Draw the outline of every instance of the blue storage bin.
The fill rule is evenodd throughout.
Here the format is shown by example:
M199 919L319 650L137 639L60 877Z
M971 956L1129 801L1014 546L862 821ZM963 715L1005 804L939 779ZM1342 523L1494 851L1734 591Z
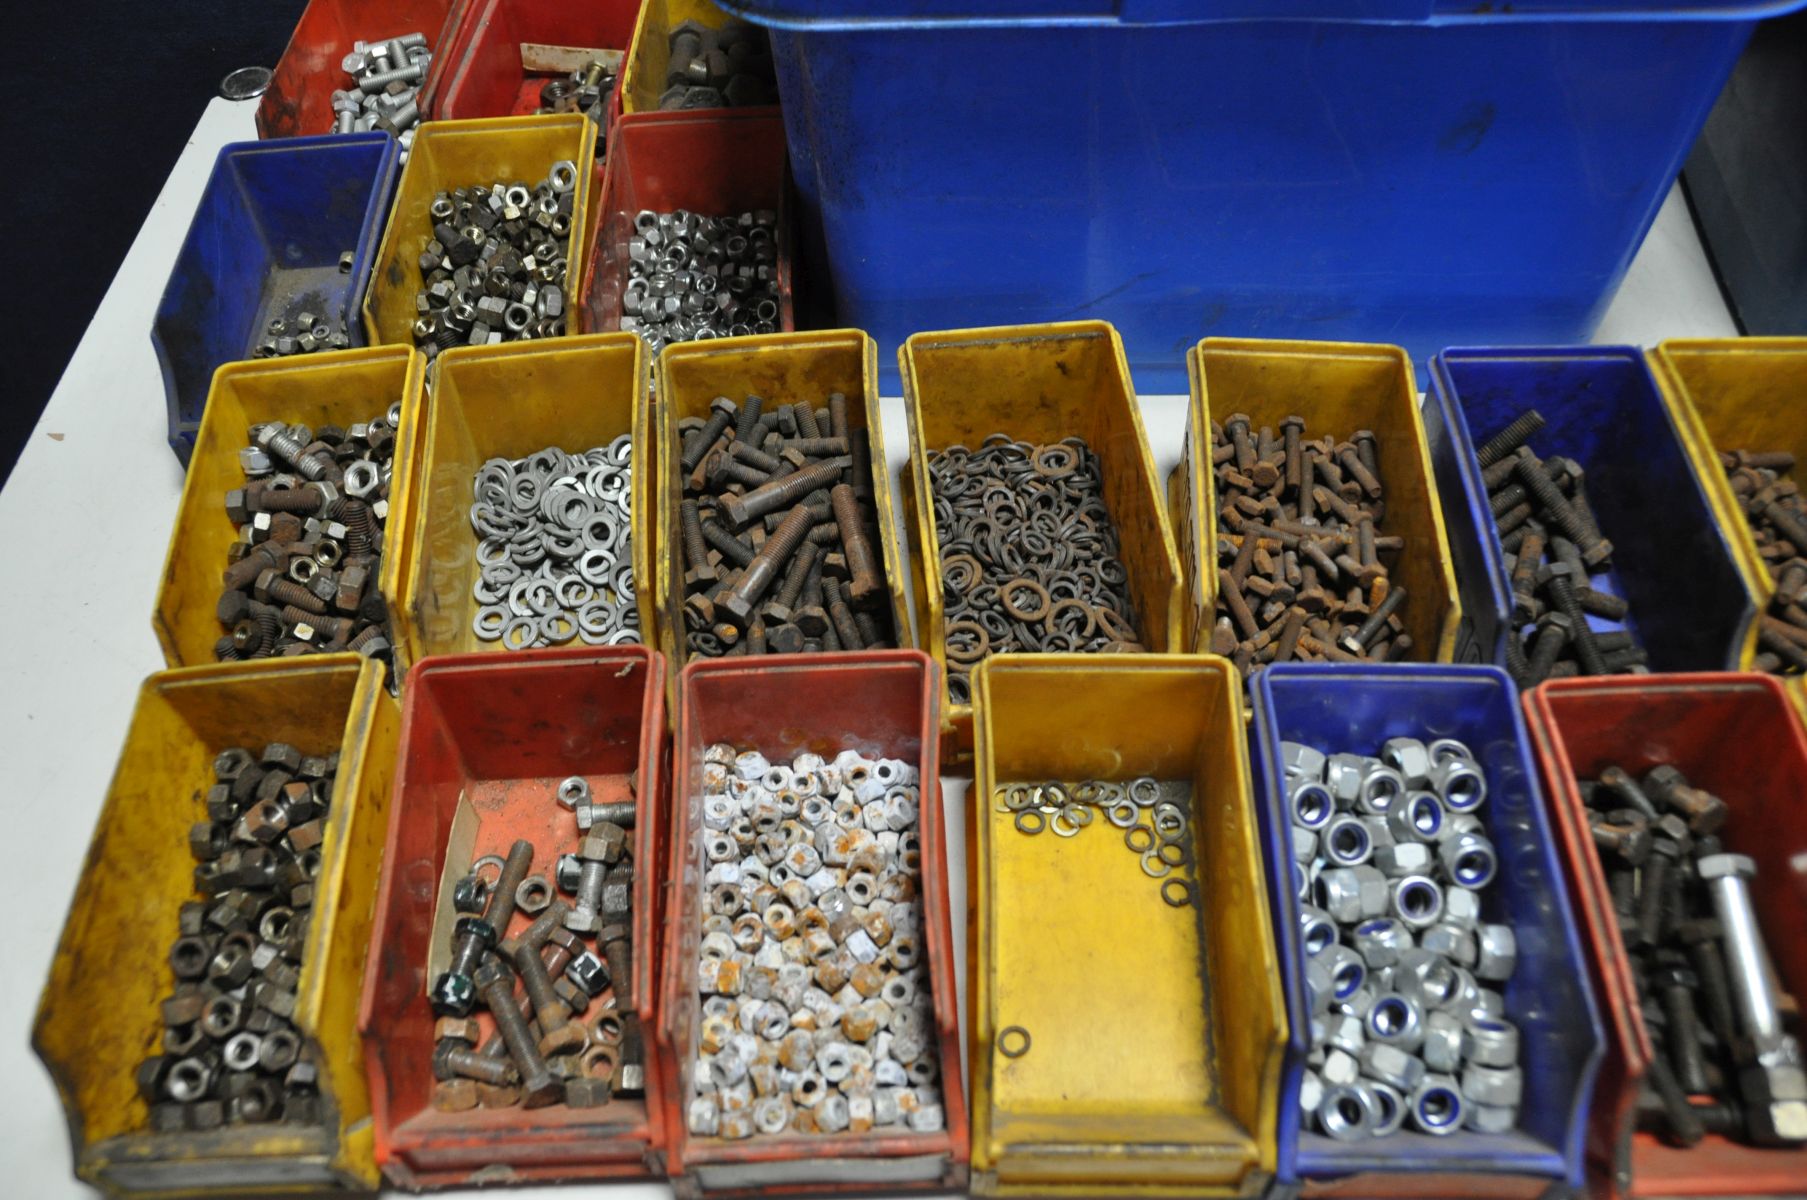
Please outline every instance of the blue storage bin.
M399 144L387 134L374 132L234 143L221 150L160 301L151 334L164 378L171 446L186 465L215 369L224 363L248 358L273 317L290 320L304 310L343 325L353 347L367 344L359 311L398 172ZM342 252L354 254L350 272L339 269Z
M1647 651L1654 672L1736 670L1755 610L1724 534L1640 350L1625 347L1451 348L1434 357L1423 417L1463 607L1455 659L1502 664L1513 609L1508 572L1475 450L1529 407L1538 409L1548 424L1527 442L1539 456L1560 455L1575 459L1586 472L1588 498L1602 531L1614 546L1610 571L1591 576L1591 587L1625 597L1630 615L1622 625L1589 616L1596 629L1630 628Z
M1348 666L1285 664L1263 670L1252 682L1251 772L1262 833L1290 1030L1280 1098L1277 1183L1282 1187L1370 1174L1338 1190L1343 1194L1422 1194L1426 1176L1445 1179L1443 1195L1474 1194L1477 1174L1538 1176L1559 1188L1582 1188L1584 1135L1595 1074L1604 1051L1603 1025L1586 972L1581 938L1561 877L1562 859L1548 822L1514 685L1498 668L1444 665ZM1525 1091L1518 1131L1503 1136L1463 1132L1440 1138L1403 1130L1391 1137L1347 1144L1302 1128L1298 1097L1310 1041L1291 844L1279 743L1294 740L1331 752L1375 753L1393 736L1460 738L1486 770L1490 794L1478 812L1499 857L1498 879L1484 896L1484 917L1513 923L1520 948L1517 969L1504 986L1506 1014L1520 1028Z
M769 28L803 225L799 287L823 290L840 324L868 330L887 348L918 330L1103 318L1119 328L1141 391L1184 393L1186 350L1206 335L1402 343L1420 365L1445 345L1588 341L1758 18L1795 9L1803 0L1485 3L1396 0L724 0L725 7Z

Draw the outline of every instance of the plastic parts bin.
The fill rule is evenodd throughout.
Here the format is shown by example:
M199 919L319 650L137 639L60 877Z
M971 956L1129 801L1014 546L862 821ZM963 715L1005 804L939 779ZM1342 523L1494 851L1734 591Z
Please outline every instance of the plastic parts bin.
M1185 612L1185 644L1195 652L1208 650L1217 597L1217 515L1211 424L1239 411L1250 416L1256 429L1266 424L1277 431L1287 415L1303 416L1307 439L1330 434L1347 441L1359 428L1373 431L1386 497L1386 516L1378 532L1407 539L1393 578L1408 590L1403 618L1414 642L1413 658L1424 661L1450 661L1461 613L1437 484L1433 477L1411 364L1404 351L1395 346L1207 338L1188 353L1191 396L1180 463L1169 479L1170 514L1184 569L1189 602Z
M735 18L711 0L643 0L621 83L622 111L628 114L658 111L660 98L665 91L670 62L670 32L686 22L693 22L717 31ZM776 105L741 108L740 112L777 114Z
M480 1109L460 1114L431 1107L435 1019L427 1001L427 963L434 927L436 890L445 867L449 834L460 806L469 803L477 819L473 856L505 852L517 837L535 842L534 871L550 878L557 856L578 844L572 816L552 795L561 779L580 774L602 799L629 799L628 776L637 773L632 910L633 984L630 995L616 995L617 1008L637 1014L648 1037L655 1026L657 958L665 890L660 871L670 836L665 823L663 662L645 647L565 648L432 658L417 666L405 690L392 806L359 1017L369 1081L376 1160L390 1181L410 1190L505 1180L522 1183L651 1176L653 1154L665 1145L666 1088L649 1046L644 1099L615 1098L602 1108ZM519 912L516 931L531 919Z
M937 1084L946 1113L945 1129L929 1133L894 1130L858 1134L757 1136L740 1142L689 1134L684 1115L699 1057L700 998L697 991L705 833L701 808L687 801L676 809L669 879L673 885L658 1048L669 1084L667 1124L672 1138L668 1164L677 1195L746 1195L922 1190L965 1190L968 1146L967 1118L962 1090L954 960L938 762L938 687L935 664L919 650L894 650L693 662L682 672L672 767L675 796L701 797L702 751L716 742L759 751L775 764L809 751L830 758L844 750L914 762L919 775L920 918L935 1019L931 1032L942 1063Z
M567 301L575 301L587 247L585 236L594 171L581 169L593 160L597 126L584 116L571 114L429 122L420 126L399 182L362 315L371 344L411 344L417 297L423 278L418 259L433 236L429 207L438 191L517 180L532 188L560 160L579 166L570 233L566 241L568 278L564 285ZM580 307L566 304L567 333L584 332Z
M160 301L151 334L164 380L171 447L187 463L214 371L224 363L249 358L273 319L283 319L293 330L296 316L306 311L343 329L354 347L366 344L357 316L396 179L399 145L386 134L366 133L289 139L278 143L243 142L222 147ZM351 271L341 270L341 254L353 253Z
M522 63L522 43L622 52L624 60L635 29L640 0L588 0L583 4L564 0L469 0L469 8L449 43L443 88L431 115L446 120L531 114L538 112L543 84L566 73L528 71ZM612 120L620 108L619 89L604 105Z
M652 619L655 609L651 507L657 463L649 448L650 406L644 402L645 348L636 335L615 333L447 350L440 358L432 403L426 407L418 430L419 464L405 505L411 546L393 613L397 633L410 663L430 655L502 649L501 641L481 642L471 627L478 605L471 592L479 574L475 554L479 540L471 525L472 486L477 471L490 458L520 459L552 445L575 455L629 433L633 438L634 479L630 515L635 586L644 643L653 645Z
M238 532L225 510L225 494L245 483L238 452L249 444L249 427L266 422L349 425L383 414L400 401L403 417L396 436L390 492L391 512L385 523L382 559L375 586L393 608L412 548L412 533L398 497L406 496L419 445L414 433L425 398L422 383L423 359L409 347L393 346L228 364L216 373L173 525L152 620L168 666L196 666L215 662L214 644L224 631L214 612L222 590L221 575ZM398 675L407 665L404 648L397 643Z
M352 83L340 64L357 41L377 41L419 31L435 54L416 100L422 113L430 116L446 63L440 51L448 46L447 32L465 8L459 0L309 0L255 113L258 136L265 139L331 133L336 118L331 109L332 93Z
M1103 498L1118 531L1142 645L1156 653L1181 650L1182 594L1180 566L1147 438L1117 331L1102 321L914 334L899 352L905 407L910 427L910 463L903 490L912 582L922 642L946 671L944 607L940 549L928 471L928 454L960 443L974 448L994 432L1035 443L1052 443L1073 435L1085 438L1101 461ZM973 706L943 693L943 753L948 764L967 761L973 752Z
M1647 355L1672 419L1680 432L1695 470L1705 486L1723 534L1732 548L1748 591L1758 611L1766 611L1775 594L1774 581L1759 552L1746 515L1733 494L1718 452L1777 450L1792 452L1800 465L1790 478L1807 480L1807 338L1752 338L1738 339L1669 340ZM1753 622L1739 666L1748 668L1756 650L1756 626Z
M729 0L729 8L769 28L807 237L803 257L811 284L827 281L838 318L895 345L916 329L1102 317L1119 325L1144 391L1182 391L1184 351L1205 334L1399 342L1419 361L1453 343L1588 341L1758 17L1792 10L1800 1L1546 0L1507 5L1448 0L1018 0L979 6L968 0Z
M379 666L348 653L304 659L215 665L157 673L144 681L37 1011L31 1042L56 1084L69 1124L76 1177L113 1195L179 1196L311 1193L330 1187L369 1191L378 1186L356 1009L400 718ZM338 752L340 759L296 997L294 1024L315 1051L327 1123L316 1127L294 1124L236 1125L207 1132L153 1133L134 1079L138 1066L158 1045L163 1026L159 1005L175 988L168 952L178 933L178 910L195 895L188 828L206 816L201 801L216 753L231 745L261 746L285 740L308 752Z
M1807 995L1807 941L1799 933L1807 914L1799 864L1807 850L1807 737L1779 681L1758 675L1704 674L1623 680L1587 679L1552 681L1526 694L1524 704L1538 748L1554 824L1562 840L1568 887L1584 920L1587 969L1605 1005L1606 1056L1596 1085L1589 1124L1588 1157L1598 1195L1606 1197L1798 1195L1807 1179L1807 1151L1753 1147L1710 1133L1692 1149L1669 1146L1651 1133L1633 1132L1639 1093L1653 1050L1576 781L1615 763L1637 776L1661 762L1679 767L1691 783L1723 798L1731 813L1719 834L1727 851L1751 856L1758 864L1752 899L1781 982L1797 999Z
M1475 449L1527 409L1537 408L1548 424L1527 443L1540 456L1559 454L1576 460L1586 472L1588 498L1604 534L1614 545L1611 571L1591 578L1591 587L1625 597L1631 609L1628 621L1656 671L1719 670L1737 666L1755 613L1749 595L1695 468L1638 349L1624 347L1452 348L1434 358L1424 417L1462 600L1463 626L1458 638L1456 660L1502 663L1512 608L1509 578ZM1598 629L1615 624L1589 617Z
M1489 667L1410 665L1359 667L1285 664L1263 670L1251 683L1254 724L1250 753L1291 1031L1279 1110L1279 1181L1312 1192L1370 1196L1435 1195L1537 1196L1583 1185L1583 1138L1590 1094L1602 1052L1601 1018L1585 972L1584 941L1560 882L1568 868L1543 804L1515 688L1502 671ZM1525 1096L1516 1131L1492 1136L1466 1130L1441 1138L1409 1131L1385 1138L1343 1143L1304 1128L1298 1098L1310 1040L1292 842L1280 755L1281 741L1297 741L1328 752L1377 753L1386 738L1453 737L1467 743L1487 773L1488 797L1478 814L1499 855L1500 875L1483 899L1485 918L1513 924L1519 950L1516 970L1504 987L1505 1015L1520 1028Z
M967 803L969 894L968 1036L974 1194L1017 1196L1260 1196L1275 1166L1274 1128L1287 1019L1275 960L1256 816L1248 791L1240 680L1227 660L1211 656L1014 654L985 660L977 672L975 785ZM1171 906L1124 845L1122 830L1099 820L1072 839L1024 834L992 798L1000 783L1131 779L1144 775L1190 783L1196 905ZM1030 1035L1027 1050L1007 1055L998 1037L1015 1025Z
M584 278L582 301L588 330L618 330L623 289L628 279L627 246L638 211L669 212L682 209L710 217L733 217L747 211L770 210L777 214L777 275L780 330L795 329L792 289L793 244L783 128L775 110L716 110L652 112L621 117L614 131L599 196L591 205L590 256Z

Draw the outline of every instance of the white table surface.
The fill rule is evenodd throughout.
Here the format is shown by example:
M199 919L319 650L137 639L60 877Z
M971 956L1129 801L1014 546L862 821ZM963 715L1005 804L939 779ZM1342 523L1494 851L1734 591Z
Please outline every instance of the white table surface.
M0 937L6 968L0 991L0 1144L10 1145L3 1194L36 1199L94 1194L73 1179L64 1117L48 1076L29 1050L29 1027L141 679L163 666L149 620L183 475L167 445L163 386L148 334L156 305L219 147L255 137L251 105L217 100L206 110L95 315L0 496L0 553L7 564L0 589L0 806L9 834L3 877L12 900ZM1600 330L1598 341L1647 345L1674 336L1734 336L1735 332L1678 191L1672 191ZM1163 479L1179 458L1184 397L1142 397L1149 434ZM963 784L947 787L951 912L964 912ZM890 468L901 469L908 449L901 399L883 401ZM663 1183L613 1186L621 1200L669 1196ZM964 1009L964 922L953 925ZM570 1196L570 1189L511 1189L519 1196Z

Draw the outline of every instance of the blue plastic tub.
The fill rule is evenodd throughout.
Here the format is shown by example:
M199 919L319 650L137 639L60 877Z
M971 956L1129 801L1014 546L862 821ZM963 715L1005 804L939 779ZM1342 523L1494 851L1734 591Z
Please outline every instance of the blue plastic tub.
M1586 974L1581 937L1561 879L1560 847L1550 832L1514 684L1497 668L1447 665L1347 666L1285 664L1268 668L1252 680L1251 765L1290 1026L1280 1101L1277 1182L1285 1187L1362 1175L1337 1190L1350 1195L1423 1194L1427 1176L1446 1180L1444 1195L1475 1194L1478 1174L1527 1176L1561 1188L1582 1188L1584 1136L1593 1082L1604 1048L1602 1021ZM1298 1098L1310 1038L1288 816L1279 757L1281 740L1299 741L1329 752L1375 753L1392 736L1455 737L1467 743L1487 771L1489 797L1478 812L1498 852L1500 874L1484 898L1484 918L1514 924L1519 946L1518 967L1504 986L1506 1015L1520 1027L1525 1090L1518 1131L1503 1136L1462 1132L1442 1138L1411 1132L1350 1144L1302 1130Z
M164 378L171 446L186 465L214 371L223 363L248 358L273 318L290 322L304 310L342 325L353 346L366 345L359 309L398 173L399 144L387 134L375 132L234 143L221 150L162 296L151 333ZM341 254L353 251L351 271L341 271Z
M804 229L799 289L824 288L839 324L866 329L888 347L917 330L1102 318L1120 329L1141 391L1184 393L1186 350L1206 335L1402 343L1420 365L1445 345L1588 341L1758 18L1795 9L1803 0L1575 0L1506 4L1379 0L723 0L724 6L769 27Z
M1455 659L1502 664L1512 605L1509 578L1475 450L1527 408L1536 408L1548 422L1528 443L1539 456L1561 455L1577 460L1587 475L1587 495L1602 531L1614 546L1610 571L1593 575L1591 587L1625 597L1631 614L1623 625L1589 616L1596 629L1630 628L1647 651L1654 672L1736 670L1755 611L1722 530L1640 350L1625 347L1453 348L1434 357L1423 417L1464 610Z

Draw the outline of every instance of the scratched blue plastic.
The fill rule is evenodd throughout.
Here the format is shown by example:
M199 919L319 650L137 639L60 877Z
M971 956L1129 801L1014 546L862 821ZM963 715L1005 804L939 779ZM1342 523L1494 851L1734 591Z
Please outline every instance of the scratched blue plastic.
M1262 671L1251 683L1253 718L1250 759L1291 1033L1283 1069L1278 1138L1278 1180L1285 1185L1362 1173L1528 1175L1581 1188L1586 1119L1604 1042L1601 1018L1587 977L1581 939L1561 878L1562 860L1550 832L1514 685L1498 668L1448 665L1348 666L1285 664ZM1376 753L1393 736L1458 738L1469 746L1485 769L1489 795L1478 814L1499 855L1499 879L1483 895L1483 920L1511 922L1520 949L1517 968L1503 989L1506 1015L1520 1027L1524 1093L1518 1130L1508 1135L1458 1134L1438 1138L1405 1130L1390 1138L1344 1143L1302 1128L1298 1099L1310 1037L1291 843L1280 756L1280 741L1297 741L1327 752Z
M290 321L304 310L343 326L355 347L365 343L359 308L396 179L400 145L385 133L361 133L234 143L221 150L162 296L152 333L166 389L170 445L186 465L214 371L224 363L247 358L274 316ZM349 249L355 254L351 272L339 271L340 255Z
M1541 457L1560 455L1575 459L1585 471L1587 494L1599 525L1614 547L1610 570L1591 577L1592 587L1625 597L1630 607L1628 626L1648 652L1652 671L1735 670L1754 611L1734 562L1734 557L1639 350L1628 347L1453 348L1434 357L1423 417L1465 612L1456 659L1502 663L1512 607L1509 574L1474 450L1528 408L1536 408L1549 423L1527 443ZM1622 627L1590 616L1598 630Z
M887 385L895 383L893 350L912 331L1098 317L1119 328L1140 391L1185 392L1185 351L1206 335L1402 343L1420 365L1445 345L1588 341L1758 18L1803 2L1449 4L1392 0L725 0L728 7L770 28L801 219L799 291L821 293L839 323L877 336Z

